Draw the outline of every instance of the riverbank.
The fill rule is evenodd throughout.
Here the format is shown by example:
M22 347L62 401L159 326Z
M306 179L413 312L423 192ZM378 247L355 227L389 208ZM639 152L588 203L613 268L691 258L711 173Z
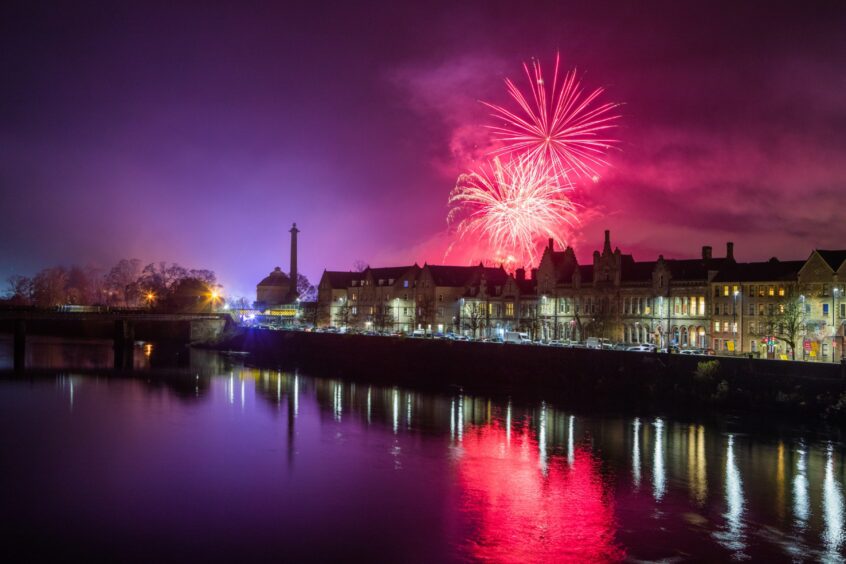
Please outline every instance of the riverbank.
M314 374L433 389L460 388L479 393L543 397L553 401L593 408L630 411L683 410L759 413L835 421L846 420L846 380L839 365L738 358L709 357L466 342L248 329L208 347L224 350L250 351L252 362L288 369L300 368Z

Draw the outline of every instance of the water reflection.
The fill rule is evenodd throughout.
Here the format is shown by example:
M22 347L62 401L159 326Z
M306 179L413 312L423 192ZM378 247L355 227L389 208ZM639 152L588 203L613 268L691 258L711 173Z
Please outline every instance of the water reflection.
M633 437L632 460L632 477L634 486L636 490L639 489L641 478L641 462L640 443L640 431L641 423L639 418L635 418L633 425Z
M538 562L549 561L604 561L621 559L624 554L615 542L616 526L613 501L600 475L598 463L586 449L579 448L573 453L574 463L571 469L559 455L551 455L544 470L533 461L542 458L540 441L534 438L527 421L516 426L512 443L507 440L507 430L501 421L495 420L491 424L469 425L463 442L463 453L458 462L459 480L462 491L462 510L473 522L473 534L462 547L474 559L482 561ZM543 407L539 412L546 418Z
M825 550L823 560L830 562L842 562L842 556L840 551L844 538L844 498L841 485L837 480L835 476L833 447L829 445L826 454L825 474L823 486L823 506L824 524L823 539Z
M655 441L653 457L653 495L656 501L660 501L664 497L665 491L664 445L664 423L662 419L658 417L653 424L655 431Z
M742 551L745 547L743 514L744 506L743 483L735 457L734 448L734 436L729 434L726 447L725 480L725 494L726 510L724 517L726 522L725 529L716 535L722 544L735 553L735 557L743 557Z
M396 561L425 545L447 546L428 561L601 561L625 558L637 561L667 561L684 557L723 562L734 558L842 561L844 554L844 457L838 442L818 444L804 435L780 437L760 436L735 427L661 418L621 418L575 414L545 402L529 404L461 394L441 395L247 367L215 355L191 358L191 372L149 372L137 377L86 376L64 371L42 382L47 391L42 395L38 382L0 382L0 414L9 425L0 428L0 447L25 440L39 446L53 428L65 460L40 460L32 453L22 457L16 480L32 475L47 476L57 464L77 469L75 484L94 489L80 493L84 508L99 496L129 508L141 502L129 493L149 490L159 516L178 509L171 500L235 504L235 491L244 505L234 516L260 529L252 514L270 516L262 537L296 546L306 535L286 535L302 519L317 529L324 523L361 532L361 512L385 516L378 530L366 530L369 543L405 537L404 551L390 553ZM74 496L51 482L52 498L30 487L27 503L57 513L56 500ZM91 460L117 460L109 473L73 458L77 450ZM417 523L421 505L430 504L435 517L423 529ZM172 475L150 483L163 467L204 469ZM175 518L166 525L190 537ZM113 433L121 439L118 445L102 441ZM290 511L294 497L305 516ZM150 354L154 361L163 349L154 345ZM249 481L232 480L249 472ZM96 488L113 483L106 493Z

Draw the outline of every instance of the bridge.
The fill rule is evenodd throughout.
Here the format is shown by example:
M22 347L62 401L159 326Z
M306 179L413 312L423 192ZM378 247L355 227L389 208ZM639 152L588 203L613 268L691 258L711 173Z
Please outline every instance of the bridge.
M55 310L0 310L0 333L13 333L14 368L19 371L25 369L26 342L28 335L36 335L113 340L115 355L115 368L125 368L127 363L131 364L133 343L136 339L148 341L166 341L188 343L212 340L221 336L227 325L235 321L227 314L158 313L131 311L70 312Z

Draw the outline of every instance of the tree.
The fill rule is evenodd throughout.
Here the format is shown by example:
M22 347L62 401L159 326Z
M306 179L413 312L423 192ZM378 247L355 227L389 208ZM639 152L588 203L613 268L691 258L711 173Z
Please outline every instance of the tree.
M78 266L73 266L67 273L65 288L65 296L68 303L82 305L89 305L94 302L91 300L90 283L87 272Z
M361 259L356 259L353 263L353 270L357 272L362 272L367 269L369 265L364 261Z
M531 339L535 340L540 331L541 323L541 317L539 309L539 305L531 305L527 307L526 315L522 316L519 323L521 330L528 333Z
M433 297L427 294L422 294L417 296L417 300L415 310L415 325L422 325L430 323L434 307L434 301Z
M7 278L8 289L6 293L7 298L15 305L30 305L33 300L33 281L31 278L19 275L14 275Z
M351 308L346 300L337 308L336 320L340 323L341 327L346 327L349 325L352 313Z
M763 335L759 336L772 337L783 342L789 347L792 359L795 360L797 345L805 330L805 319L804 304L798 296L779 301L767 316L763 324Z
M67 271L62 267L53 267L51 268L46 268L37 273L33 280L33 300L36 306L41 307L54 307L66 303L67 297L65 288L67 283L68 275Z
M464 309L462 322L465 329L471 330L474 339L477 338L477 332L482 326L483 321L485 317L484 306L478 302L473 301L467 303Z
M137 259L121 259L109 272L106 276L106 289L109 294L109 305L116 303L121 303L125 306L135 305L141 293L141 286L137 283L141 272L141 262Z
M391 328L395 320L395 316L391 309L387 304L377 306L373 317L375 327L381 331L384 331Z
M309 302L316 301L317 297L317 290L315 286L311 284L307 277L302 274L298 274L297 279L297 294L301 302Z

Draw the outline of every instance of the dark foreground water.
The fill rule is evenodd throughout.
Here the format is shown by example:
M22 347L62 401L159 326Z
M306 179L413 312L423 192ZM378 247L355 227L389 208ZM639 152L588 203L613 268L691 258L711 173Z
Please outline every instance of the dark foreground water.
M617 417L568 412L543 403L525 405L460 394L436 395L246 367L241 359L194 350L187 368L184 356L150 347L136 349L136 376L110 375L111 352L108 344L32 343L28 362L48 369L30 377L0 380L0 561L21 561L57 555L65 562L80 557L156 562L161 560L433 562L458 561L523 562L661 560L843 561L844 553L844 445L819 432L776 429L775 422L723 420L681 421L658 417ZM10 342L0 340L0 369L10 367Z

